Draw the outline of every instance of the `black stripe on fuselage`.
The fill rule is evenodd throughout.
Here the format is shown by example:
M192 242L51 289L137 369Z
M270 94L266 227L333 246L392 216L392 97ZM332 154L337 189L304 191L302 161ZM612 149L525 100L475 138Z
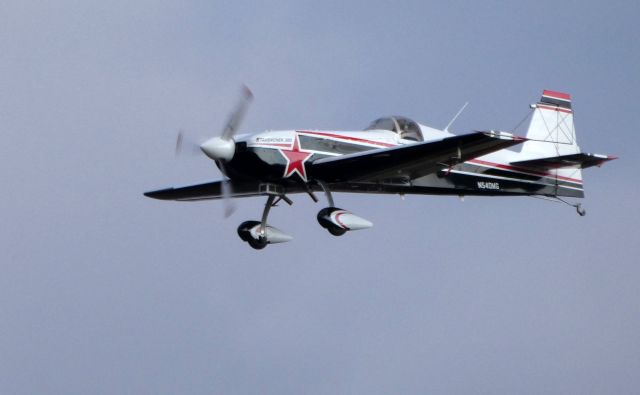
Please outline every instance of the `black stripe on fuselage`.
M558 189L576 191L582 191L582 186L574 186L562 185L552 182L532 181L509 177L496 176L480 173L470 172L462 170L451 170L447 175L454 175L458 177L468 178L470 180L463 183L467 184L471 183L473 188L476 188L475 181L483 181L487 183L493 183L501 185L494 189L501 190L510 190L514 188L531 193L534 192L540 193L539 190L550 188L552 191ZM488 187L477 185L478 188L491 188ZM444 171L440 174L447 174L447 171Z
M490 176L486 176L482 174L465 172L458 170L453 170L443 177L449 179L456 189L461 191L466 190L464 193L469 194L496 195L507 194L532 195L561 196L574 197L583 197L584 193L582 189L571 188L553 184L546 184L510 178L506 178Z
M582 184L559 179L551 174L545 175L537 175L527 174L519 171L502 169L485 165L478 165L470 162L466 162L454 167L457 169L468 172L508 178L538 183L544 185L553 185L564 186L574 188L582 188Z

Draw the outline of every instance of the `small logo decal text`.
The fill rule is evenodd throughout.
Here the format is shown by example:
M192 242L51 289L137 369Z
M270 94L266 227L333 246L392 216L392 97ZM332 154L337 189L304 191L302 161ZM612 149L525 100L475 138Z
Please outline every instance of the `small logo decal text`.
M499 190L500 188L500 186L498 182L488 182L478 181L477 183L477 187L480 189L484 189Z

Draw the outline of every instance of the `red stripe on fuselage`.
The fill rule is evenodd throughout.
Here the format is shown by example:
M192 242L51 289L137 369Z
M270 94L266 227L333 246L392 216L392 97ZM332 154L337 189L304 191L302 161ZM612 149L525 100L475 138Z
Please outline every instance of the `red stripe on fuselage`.
M298 131L298 133L316 135L351 141L363 143L380 146L385 147L393 147L397 145L391 144L377 141L359 138L329 133L310 131Z
M538 172L536 171L508 165L495 163L477 159L472 159L467 162L473 163L480 164L491 167L508 170L522 172L522 173L559 179L571 182L576 183L582 184L582 180L542 172Z

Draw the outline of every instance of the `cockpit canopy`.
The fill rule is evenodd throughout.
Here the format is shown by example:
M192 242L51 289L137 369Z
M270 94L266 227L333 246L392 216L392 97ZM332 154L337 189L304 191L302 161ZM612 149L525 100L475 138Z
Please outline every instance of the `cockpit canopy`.
M388 117L380 118L372 122L365 130L389 130L398 133L402 139L417 141L424 141L420 126L414 121L408 118L400 116L392 116Z

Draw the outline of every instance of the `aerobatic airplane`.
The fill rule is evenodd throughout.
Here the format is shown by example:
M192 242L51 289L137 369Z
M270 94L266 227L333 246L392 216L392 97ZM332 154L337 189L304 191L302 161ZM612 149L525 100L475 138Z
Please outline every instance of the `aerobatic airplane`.
M292 237L267 223L270 208L282 201L291 205L290 194L305 193L317 203L316 192L324 192L328 205L317 213L318 223L333 235L340 236L347 232L372 227L370 221L335 206L332 192L399 194L510 196L537 196L561 201L574 206L580 215L586 215L581 205L568 202L562 198L583 198L582 169L600 165L616 157L581 152L576 140L570 94L544 90L540 100L531 106L530 122L525 137L519 137L507 132L491 130L458 135L426 126L405 117L393 116L377 119L363 131L325 131L304 129L271 131L250 135L235 135L253 96L245 87L240 101L232 113L222 134L195 146L215 163L226 177L220 181L182 187L157 190L145 193L148 197L164 200L191 201L210 199L225 199L227 217L232 210L231 198L265 196L266 202L261 220L244 221L238 228L238 235L253 248L262 249L268 244L290 241ZM175 152L183 151L183 137L179 134ZM507 149L521 144L519 151Z

